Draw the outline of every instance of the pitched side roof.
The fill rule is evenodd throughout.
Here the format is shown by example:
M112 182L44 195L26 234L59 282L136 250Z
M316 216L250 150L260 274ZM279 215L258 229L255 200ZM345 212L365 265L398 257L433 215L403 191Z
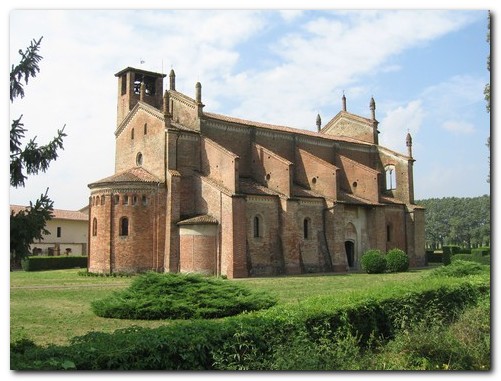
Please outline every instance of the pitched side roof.
M177 225L197 225L214 224L218 224L218 220L212 216L210 215L201 215L183 220L178 222Z

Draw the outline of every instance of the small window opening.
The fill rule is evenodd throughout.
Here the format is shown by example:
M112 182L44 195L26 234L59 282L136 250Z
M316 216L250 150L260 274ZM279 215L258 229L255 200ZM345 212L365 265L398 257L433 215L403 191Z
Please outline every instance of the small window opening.
M148 204L148 200L147 196L143 195L142 198L142 205L145 206Z
M156 90L155 87L155 78L153 77L136 73L134 78L134 92L137 96L140 92L141 83L144 82L145 86L145 92L147 96L155 95Z
M261 237L261 227L260 218L259 216L255 216L254 219L254 238L258 238Z
M385 168L386 180L386 190L392 190L396 189L396 173L394 165L390 165Z
M133 205L137 205L138 199L138 198L135 194L132 199L132 203Z
M128 236L129 225L128 218L124 217L123 216L120 220L119 233L120 236Z
M148 134L147 133L147 123L145 123L144 126L144 135Z
M57 227L57 237L59 238L61 237L62 229L61 227Z
M97 236L97 219L95 218L93 219L92 228L92 234L93 236Z
M105 205L105 196L103 196L105 195L101 196L101 205Z
M136 164L137 166L141 166L143 163L143 156L141 152L139 152L136 156Z
M134 140L134 128L132 128L131 133L131 140Z
M115 195L114 198L114 204L117 205L118 205L120 200L120 196L119 195Z
M309 218L305 218L303 222L303 231L304 239L309 239L310 235L310 228L311 222Z
M128 205L129 203L129 198L126 194L123 198L123 203L124 205Z
M125 95L126 94L127 82L127 78L126 74L125 74L121 76L121 95Z

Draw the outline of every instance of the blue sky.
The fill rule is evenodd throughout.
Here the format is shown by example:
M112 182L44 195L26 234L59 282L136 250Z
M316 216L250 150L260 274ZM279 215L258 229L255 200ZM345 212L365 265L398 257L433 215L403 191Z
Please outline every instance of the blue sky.
M67 136L59 159L51 165L47 173L29 179L25 188L10 189L10 204L26 204L35 200L47 187L57 209L79 209L88 203L88 184L114 173L116 103L117 83L113 74L128 66L169 73L171 66L176 72L178 90L194 98L194 84L200 80L205 110L246 119L314 130L317 112L325 125L340 109L343 90L347 98L348 111L364 116L370 116L369 101L372 95L376 102L376 116L380 123L380 143L399 152L406 153L405 136L410 130L414 143L416 199L451 196L472 197L491 193L486 179L489 171L486 141L490 133L490 115L486 112L483 90L490 77L485 64L490 49L486 40L487 10L412 10L346 11L324 9L283 11L277 10L130 10L12 10L9 14L9 66L19 61L18 50L27 47L33 38L43 36L41 71L26 87L26 97L9 105L10 120L22 115L30 137L36 136L40 143L47 141L65 124Z

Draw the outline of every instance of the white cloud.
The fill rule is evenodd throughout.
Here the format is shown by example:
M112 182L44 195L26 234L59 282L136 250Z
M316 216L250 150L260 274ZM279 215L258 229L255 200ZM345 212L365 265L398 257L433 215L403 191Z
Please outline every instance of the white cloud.
M473 124L468 122L455 120L450 120L443 123L442 126L445 130L456 133L466 134L470 134L474 132L475 128Z
M280 10L279 13L282 18L287 22L291 22L295 20L301 16L304 12L305 11L299 10L295 10L289 9L291 10Z
M425 114L421 100L414 100L403 106L399 106L389 110L381 121L378 129L380 130L380 144L386 147L394 150L398 152L405 152L405 145L407 133L410 132L412 136L415 136L421 128Z

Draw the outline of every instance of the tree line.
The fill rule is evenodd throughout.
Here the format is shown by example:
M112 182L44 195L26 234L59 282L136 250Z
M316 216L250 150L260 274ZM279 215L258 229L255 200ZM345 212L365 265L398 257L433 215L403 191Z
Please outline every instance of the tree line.
M425 235L426 247L430 249L438 249L445 245L458 245L467 248L486 246L490 246L490 219L491 215L490 208L490 195L484 195L479 197L467 198L450 197L440 198L433 198L415 201L417 204L426 208L425 213Z

